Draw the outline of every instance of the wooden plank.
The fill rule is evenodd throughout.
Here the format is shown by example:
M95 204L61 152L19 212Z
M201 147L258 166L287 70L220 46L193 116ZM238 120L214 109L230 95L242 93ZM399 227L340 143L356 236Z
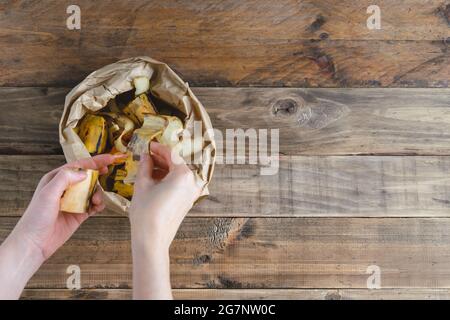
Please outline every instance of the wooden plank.
M303 300L352 300L356 299L373 300L386 299L384 300L430 299L435 300L439 299L446 300L450 299L450 289L379 289L375 290L361 289L173 289L174 299L212 300L216 299L221 300L239 300L243 299L258 300L284 300L288 299ZM31 300L54 299L64 300L69 299L93 299L97 300L114 299L131 299L132 294L131 289L90 289L78 290L56 289L26 289L23 293L21 299Z
M33 2L19 1L2 3L0 13L0 59L2 68L0 86L49 86L74 85L91 72L118 59L146 54L170 64L193 86L238 86L261 85L269 86L338 87L356 86L371 87L448 87L449 63L448 47L450 3L446 0L410 0L406 1L384 0L376 1L382 11L382 30L369 30L366 25L368 6L374 4L369 0L355 2L350 0L336 2L308 0L299 2L294 0L267 1L167 1L163 3L154 1L103 1L96 3L86 0L76 2L81 7L82 19L81 30L67 30L65 9L69 3L59 1Z
M381 269L381 288L450 288L450 219L446 218L285 218L238 218L234 219L188 218L183 223L171 248L171 265L173 288L236 289L302 288L350 288L367 289L366 284L369 276L366 272L369 266L376 265ZM111 288L126 289L131 287L131 256L129 223L127 218L94 218L88 220L67 243L40 269L29 283L28 288L65 288L68 275L66 271L69 265L76 264L81 268L81 288ZM0 221L0 239L4 239L18 219L2 217Z
M440 154L450 154L449 141L450 137L449 122L450 91L445 89L298 89L276 89L254 88L250 89L198 88L196 92L210 114L214 126L219 129L230 128L280 129L280 150L281 154L324 155L369 154L425 154L429 155Z
M210 188L210 196L195 206L189 214L191 216L228 217L296 217L329 216L344 217L348 216L361 217L450 217L450 180L447 176L450 169L450 157L368 157L342 157L338 156L326 157L290 157L282 156L277 175L266 176L260 175L260 168L255 165L218 165ZM0 175L2 182L0 186L0 216L17 216L22 214L29 202L40 178L47 172L64 163L64 156L4 156L0 161ZM107 209L101 216L116 216L119 215Z
M288 155L336 155L355 154L450 155L450 90L446 89L297 89L275 88L194 88L194 92L207 108L214 126L226 137L226 129L280 129L280 153ZM61 154L58 136L58 127L65 95L69 89L41 88L0 88L0 132L0 154Z
M64 105L65 96L70 90L66 89L30 88L0 88L0 108L2 116L0 118L0 129L2 136L0 139L0 149L2 154L62 154L62 150L59 143L58 128Z

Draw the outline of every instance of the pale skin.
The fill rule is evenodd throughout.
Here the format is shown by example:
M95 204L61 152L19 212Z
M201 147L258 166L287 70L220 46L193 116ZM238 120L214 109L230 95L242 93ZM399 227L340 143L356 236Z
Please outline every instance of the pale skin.
M133 299L172 299L170 276L169 248L182 221L201 192L201 186L196 183L193 173L179 156L171 153L170 149L157 143L152 143L150 147L152 155L142 155L135 184L134 193L129 215L130 221L133 264ZM68 187L84 179L86 175L82 169L96 169L102 174L107 173L107 166L124 155L113 156L105 154L65 165L50 172L41 179L27 209L13 230L0 247L0 299L18 299L28 281L44 262L60 247L64 244L88 217L105 209L101 191L96 191L92 198L89 210L83 214L70 214L59 211L61 196Z

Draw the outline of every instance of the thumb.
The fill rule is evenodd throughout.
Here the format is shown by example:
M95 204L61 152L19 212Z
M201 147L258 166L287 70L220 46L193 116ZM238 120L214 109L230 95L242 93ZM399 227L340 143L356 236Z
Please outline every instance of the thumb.
M50 195L54 196L58 199L61 198L65 190L70 186L87 178L86 172L82 170L76 170L68 168L64 168L59 171L51 181L44 187L43 192L49 193Z
M136 176L136 182L146 181L151 180L149 181L153 182L152 176L153 168L154 170L154 165L153 160L149 154L145 153L140 155L140 160L138 170Z

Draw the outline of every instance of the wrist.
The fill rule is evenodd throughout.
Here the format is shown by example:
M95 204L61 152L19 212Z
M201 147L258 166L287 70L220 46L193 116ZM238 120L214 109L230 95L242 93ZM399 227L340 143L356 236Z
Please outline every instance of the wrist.
M150 236L137 236L132 230L132 248L133 270L133 299L172 299L170 280L170 267L169 248L161 239Z
M30 239L13 230L13 231L8 237L5 241L7 248L10 248L10 250L14 250L17 255L18 260L23 261L23 266L22 271L28 271L28 269L37 269L33 271L36 271L46 260L43 254L42 249L38 246Z
M144 254L147 256L159 256L161 257L168 256L170 243L168 244L164 236L152 231L147 228L137 225L131 224L131 240L133 251L140 254Z
M13 231L3 243L0 247L0 254L1 258L0 265L0 283L2 283L2 287L0 291L0 298L9 299L15 299L19 297L26 284L29 280L39 268L45 260L40 249L35 245L20 237L20 235Z

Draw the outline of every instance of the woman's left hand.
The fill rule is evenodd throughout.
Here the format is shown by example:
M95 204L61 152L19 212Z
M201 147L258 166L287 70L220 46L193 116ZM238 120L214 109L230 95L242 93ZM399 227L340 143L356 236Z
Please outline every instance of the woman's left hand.
M58 248L64 244L83 222L91 215L103 210L105 206L103 200L100 190L96 191L91 200L91 205L87 213L79 214L62 213L60 210L60 201L66 189L70 186L86 178L86 173L82 169L91 169L98 170L100 174L106 174L108 165L124 155L116 155L104 154L90 158L84 159L64 165L46 174L40 181L29 205L22 217L19 221L11 236L15 237L23 241L27 242L41 253L44 260L48 259Z

